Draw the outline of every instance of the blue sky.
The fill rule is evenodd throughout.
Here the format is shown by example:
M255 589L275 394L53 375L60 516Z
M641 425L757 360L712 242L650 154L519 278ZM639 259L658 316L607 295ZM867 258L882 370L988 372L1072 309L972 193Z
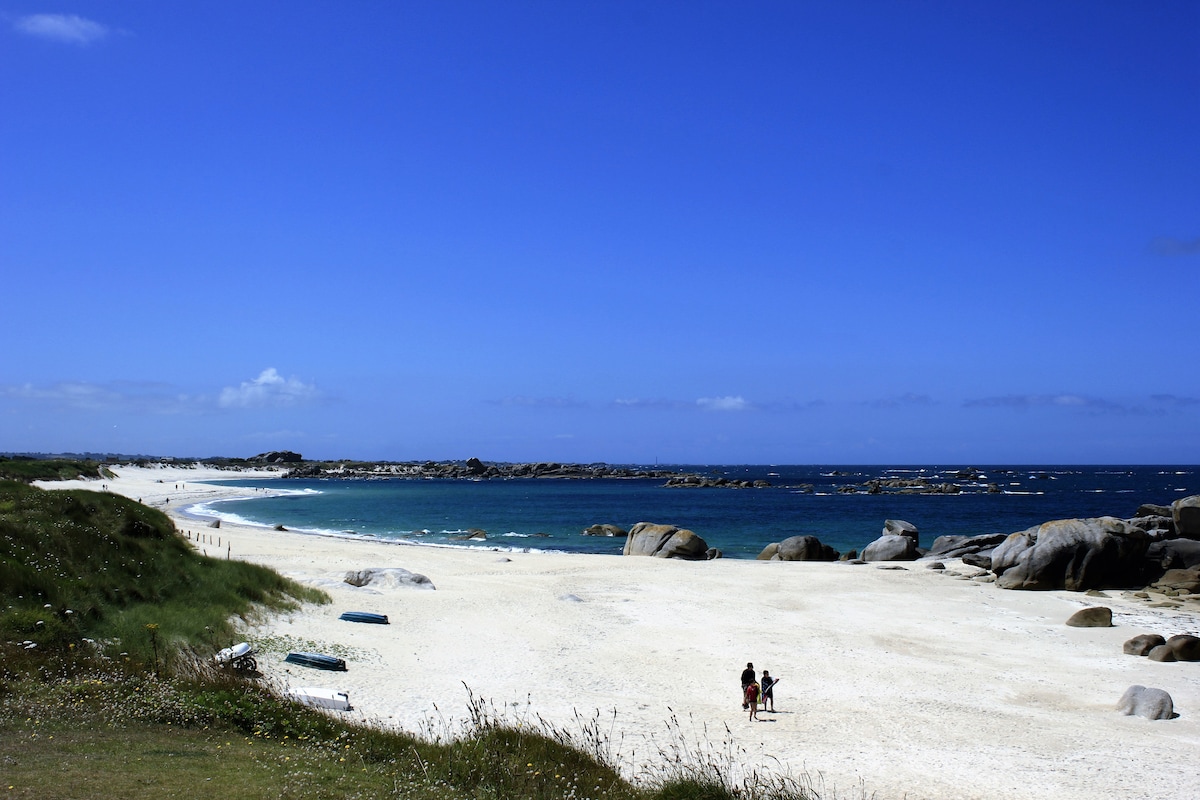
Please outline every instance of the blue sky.
M99 451L186 456L245 455L286 447L313 458L530 460L703 463L1198 463L1200 448L1200 3L1192 2L294 2L290 3L0 2L0 267L3 271L4 344L0 361L0 451Z

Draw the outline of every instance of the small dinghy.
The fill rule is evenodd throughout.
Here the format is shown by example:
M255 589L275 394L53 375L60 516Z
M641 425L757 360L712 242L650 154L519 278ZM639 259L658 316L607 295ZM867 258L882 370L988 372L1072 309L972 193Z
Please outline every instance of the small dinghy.
M221 666L229 666L239 670L248 671L254 671L258 668L256 661L253 657L254 651L253 647L246 641L233 646L222 649L215 654L214 661Z
M348 611L341 614L339 619L346 621L361 623L382 624L390 624L387 615L368 612L356 611Z
M296 702L310 707L344 711L352 710L347 693L327 688L313 687L300 687L288 691L288 697Z
M322 654L303 652L293 652L286 655L285 662L318 669L338 671L346 671L347 667L344 659Z

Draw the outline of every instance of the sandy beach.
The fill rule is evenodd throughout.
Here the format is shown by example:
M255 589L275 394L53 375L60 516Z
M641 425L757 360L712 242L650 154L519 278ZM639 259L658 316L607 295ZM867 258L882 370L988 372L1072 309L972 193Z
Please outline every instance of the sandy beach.
M730 739L741 763L774 771L808 772L841 795L881 798L1193 799L1200 795L1200 663L1161 663L1122 654L1122 642L1140 633L1200 634L1200 604L1189 600L1181 609L1155 608L1118 590L1103 599L1067 592L1020 592L933 571L918 561L893 570L871 565L720 560L695 564L640 557L522 553L412 546L292 533L225 523L217 530L180 513L188 504L248 492L196 481L239 477L234 472L176 467L116 467L107 489L163 509L211 555L257 562L330 593L333 603L271 618L245 633L258 647L261 673L284 686L325 686L349 692L355 717L414 731L467 715L468 690L519 717L541 717L562 729L598 714L630 771L682 737L690 747L705 739L719 753ZM774 712L750 722L740 706L738 676L747 661L779 678ZM1113 709L1124 691L1135 683L1168 691L1179 717L1165 722L1123 716ZM342 580L349 570L394 566L427 576L436 588L352 586ZM288 650L314 650L346 658L346 673L315 672L282 661ZM1072 612L1094 604L1113 608L1114 628L1090 629L1064 626ZM388 627L337 620L348 609L388 614ZM102 489L100 480L42 486ZM947 572L975 572L951 560Z

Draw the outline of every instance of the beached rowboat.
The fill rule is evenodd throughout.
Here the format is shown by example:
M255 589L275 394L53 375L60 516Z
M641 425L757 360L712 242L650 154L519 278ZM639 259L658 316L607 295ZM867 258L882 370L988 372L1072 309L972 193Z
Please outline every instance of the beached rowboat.
M328 655L304 652L293 652L286 655L285 662L318 669L340 671L347 671L345 660Z
M315 687L300 687L288 691L288 697L301 704L312 707L343 711L352 710L347 693L327 688Z
M390 624L387 615L368 612L354 611L348 611L341 614L339 619L346 621L377 624Z

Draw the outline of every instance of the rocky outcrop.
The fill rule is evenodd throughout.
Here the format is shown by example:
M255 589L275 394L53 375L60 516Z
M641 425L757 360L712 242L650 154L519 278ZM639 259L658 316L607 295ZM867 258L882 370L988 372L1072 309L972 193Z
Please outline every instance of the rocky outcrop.
M369 568L347 572L344 578L344 582L357 587L388 588L407 587L432 590L436 588L428 577L400 568Z
M1088 589L1136 585L1143 573L1142 559L1150 542L1145 532L1123 520L1112 517L1057 520L1010 535L992 551L991 568L997 575L997 585L1002 588L1040 590L1061 589L1084 591Z
M926 556L942 558L963 558L968 555L985 555L989 557L989 569L990 567L990 552L1007 538L1007 534L998 533L973 536L953 535L939 536L933 541Z
M1172 517L1172 512L1171 506L1166 506L1158 504L1142 504L1135 513L1134 517L1151 516L1155 516Z
M916 526L904 520L898 520L888 519L884 521L883 535L900 535L912 538L915 544L919 544L919 532Z
M1156 541L1152 542L1147 549L1146 559L1150 568L1156 567L1161 570L1178 569L1191 569L1200 567L1200 540L1175 538Z
M1200 568L1191 569L1169 569L1157 580L1147 587L1154 590L1170 596L1182 594L1200 594Z
M707 560L709 548L706 542L692 531L674 526L643 522L639 522L630 529L623 551L623 555L635 555L688 560Z
M919 533L916 526L904 520L886 519L880 537L866 546L862 553L862 559L867 562L878 561L907 561L914 560L923 554L919 547Z
M1117 710L1126 716L1135 715L1144 717L1151 720L1162 720L1174 718L1173 703L1170 694L1161 689L1147 687L1139 685L1134 685L1129 688L1121 698L1117 705Z
M628 537L628 532L616 525L612 524L595 524L581 531L583 535L590 536L613 537Z
M781 542L770 544L757 556L757 560L800 561L837 561L838 553L831 546L821 543L817 537L809 535L801 535L787 538Z
M1177 500L1173 503L1171 509L1175 532L1180 537L1191 539L1200 539L1200 495L1195 495Z
M259 454L248 459L249 462L268 464L293 463L300 463L303 459L300 454L290 451L270 451L270 452Z
M886 534L867 545L862 552L861 559L867 562L890 561L909 561L917 559L921 554L914 539L908 536Z
M1127 520L1132 524L1145 530L1152 539L1160 539L1171 538L1175 536L1175 528L1173 520L1170 516L1154 515L1139 515Z

